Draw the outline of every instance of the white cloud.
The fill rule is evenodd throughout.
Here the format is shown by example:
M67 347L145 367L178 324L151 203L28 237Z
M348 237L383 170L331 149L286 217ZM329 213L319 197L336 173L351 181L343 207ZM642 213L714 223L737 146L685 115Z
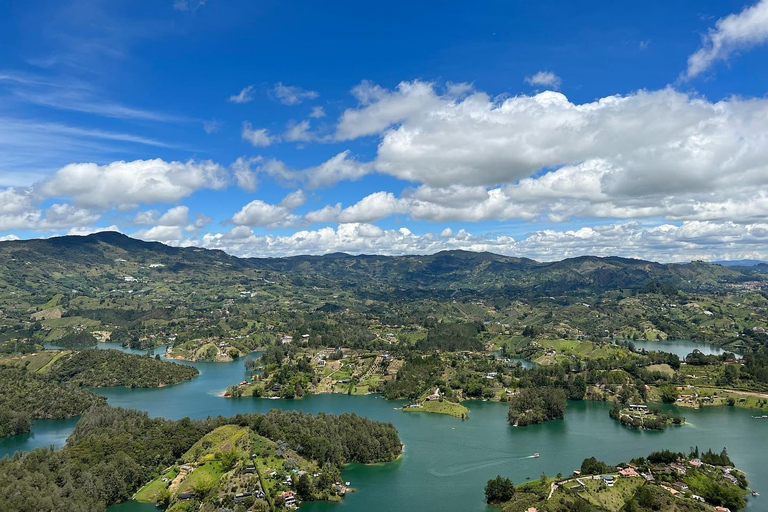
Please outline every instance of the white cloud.
M152 225L156 223L159 212L156 210L148 210L146 211L140 211L136 213L132 222L136 225Z
M253 94L255 86L253 85L248 85L239 92L238 94L232 95L229 97L228 101L234 103L241 104L250 102L254 100Z
M150 241L157 241L172 245L178 245L178 243L186 238L183 231L183 228L178 226L156 226L146 230L141 230L134 233L130 236L143 240Z
M204 130L207 134L211 134L217 132L221 129L222 123L217 120L209 120L203 122L203 126Z
M443 250L459 249L490 252L545 261L585 255L615 255L665 261L676 261L754 258L768 259L768 224L746 226L728 222L718 223L692 221L677 225L670 224L648 228L633 222L602 225L562 231L552 230L536 231L519 240L507 235L479 236L462 229L455 233L447 228L438 235L432 233L416 234L405 228L384 230L375 225L364 223L341 224L335 229L328 227L315 230L299 231L289 236L257 235L241 225L228 233L205 234L199 242L204 247L224 250L232 254L251 257L269 257L277 255L324 254L335 252L382 254L430 254Z
M283 136L284 140L296 142L297 141L312 141L317 139L317 135L316 135L310 131L310 124L309 120L304 120L298 123L293 122L289 123L286 131Z
M194 12L198 9L205 5L206 0L174 0L173 5L173 9L181 11L187 11Z
M231 220L234 224L253 227L257 226L270 228L277 227L284 227L292 225L298 221L298 217L292 214L290 209L283 206L275 205L266 203L260 200L254 200L242 207L238 212L234 214Z
M269 134L267 128L254 129L249 122L244 122L243 125L241 134L243 139L250 143L252 145L258 147L266 147L277 141L277 138Z
M306 194L300 189L298 189L286 195L279 204L279 206L287 208L290 210L294 210L304 204L306 200Z
M90 225L98 221L101 216L100 214L91 210L84 208L79 208L69 204L54 204L45 210L45 215L36 228L47 230L66 228L77 226Z
M189 224L189 207L182 205L170 209L158 219L157 224L161 226L173 226L180 227Z
M546 71L539 71L533 75L525 77L525 82L534 86L543 86L552 88L558 90L562 82L561 78L552 72Z
M342 115L337 126L336 138L340 140L346 140L379 133L393 124L401 122L419 113L439 108L442 102L436 95L433 88L433 84L417 81L412 82L401 82L396 91L387 91L377 85L364 81L352 90L353 94L358 100L361 108L346 110Z
M7 234L9 235L0 236L0 242L11 241L19 240L21 238L16 235L12 234Z
M319 119L326 116L325 109L321 106L316 106L314 107L313 107L310 114L309 115L310 118L314 118Z
M275 84L272 91L273 96L282 104L291 106L300 104L305 100L318 98L320 96L316 91L306 90L296 86L287 86L282 84L282 81Z
M604 217L659 214L683 218L714 218L718 211L741 211L750 217L766 215L762 190L768 185L768 146L763 143L767 134L768 100L731 98L715 103L670 89L603 98L590 103L573 104L563 94L552 91L494 101L485 93L475 92L461 100L439 95L431 84L418 82L402 84L394 91L377 90L364 96L369 105L345 112L338 125L339 137L360 136L376 132L383 134L372 170L436 189L504 185L497 198L530 205L533 197L549 200L538 208L556 207ZM481 210L470 211L467 218L483 218L500 204ZM504 207L505 217L513 212ZM424 212L425 217L442 217Z
M254 168L258 163L262 161L262 157L253 157L249 158L243 157L239 157L231 166L238 187L246 191L251 192L256 190L259 182L258 177L258 172Z
M104 165L92 163L70 164L60 169L53 175L35 186L35 191L44 197L56 198L69 196L74 204L86 207L93 207L127 209L142 203L173 203L201 189L222 189L228 184L228 174L222 166L211 161L166 162L160 159L153 160L119 161Z
M85 236L96 233L101 232L122 232L116 225L111 225L106 227L100 227L92 226L88 227L84 226L74 227L70 229L67 233L68 236Z
M768 39L768 0L760 0L755 4L746 8L737 14L732 14L717 21L715 27L708 32L703 38L702 47L689 57L685 77L692 78L702 73L711 67L716 61L726 61L734 52L747 49L765 43Z

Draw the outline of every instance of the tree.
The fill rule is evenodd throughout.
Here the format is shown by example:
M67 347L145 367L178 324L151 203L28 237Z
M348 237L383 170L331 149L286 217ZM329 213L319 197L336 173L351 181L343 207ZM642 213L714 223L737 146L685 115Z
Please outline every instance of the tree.
M677 400L678 394L676 388L670 384L666 384L668 385L660 386L659 391L661 400L665 403L673 403Z
M300 499L304 501L308 501L312 499L313 487L312 483L307 473L300 475L297 481L295 487Z
M515 488L510 479L499 476L488 481L485 487L486 503L499 503L509 501L514 496Z

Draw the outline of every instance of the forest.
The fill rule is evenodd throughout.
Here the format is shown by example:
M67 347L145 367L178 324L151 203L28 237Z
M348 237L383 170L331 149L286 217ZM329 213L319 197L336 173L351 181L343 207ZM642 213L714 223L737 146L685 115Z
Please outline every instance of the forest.
M0 478L4 491L0 495L0 510L47 510L88 511L103 510L106 505L126 500L143 484L174 463L201 438L218 427L231 424L249 427L264 437L285 443L297 452L322 464L327 462L337 467L349 462L368 463L393 460L403 449L393 425L379 423L353 415L308 414L273 411L265 415L255 414L194 420L186 418L176 421L150 417L143 412L96 405L84 413L64 448L60 450L41 449L0 459Z
M140 387L155 387L190 379L198 375L198 370L194 367L163 361L148 357L128 354L115 350L88 349L71 351L49 351L33 356L0 359L0 420L0 437L28 432L31 426L31 420L45 418L63 419L78 415L92 405L104 403L106 399L84 388L111 386Z

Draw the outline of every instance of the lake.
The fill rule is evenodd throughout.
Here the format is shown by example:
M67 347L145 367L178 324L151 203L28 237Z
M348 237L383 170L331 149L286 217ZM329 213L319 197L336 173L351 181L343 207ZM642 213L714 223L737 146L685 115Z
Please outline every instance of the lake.
M506 406L500 403L475 401L466 403L470 411L468 420L424 413L404 413L395 409L404 402L387 401L378 396L316 395L301 400L227 399L220 396L226 387L245 378L244 359L230 363L192 363L202 374L191 381L158 389L103 388L95 390L106 397L111 405L148 411L150 415L176 419L187 416L194 418L250 412L265 412L272 408L299 409L308 412L353 413L395 425L405 446L404 456L396 462L369 466L351 465L345 468L344 477L358 491L347 496L342 504L308 503L301 506L301 512L381 512L395 510L434 510L476 512L495 510L484 504L483 489L485 482L499 474L510 477L515 484L538 478L542 472L552 475L577 469L585 457L593 456L613 464L663 448L687 452L691 446L719 451L724 445L738 466L745 470L753 488L768 493L768 421L752 419L750 410L724 407L682 411L690 424L660 432L643 432L626 429L608 417L609 404L597 402L570 402L565 419L517 429L506 424ZM33 434L0 440L0 454L52 444L60 447L75 424L73 419L63 422L46 420L35 422ZM110 512L150 512L154 507L131 502L110 508ZM749 511L765 510L764 498L751 498ZM530 457L535 452L540 452L540 458Z
M695 342L690 340L668 340L651 341L645 340L618 340L618 342L629 341L634 344L636 350L659 351L671 353L683 358L695 350L698 350L706 355L720 355L726 352L730 352L734 353L734 351L725 349L719 346L706 343Z

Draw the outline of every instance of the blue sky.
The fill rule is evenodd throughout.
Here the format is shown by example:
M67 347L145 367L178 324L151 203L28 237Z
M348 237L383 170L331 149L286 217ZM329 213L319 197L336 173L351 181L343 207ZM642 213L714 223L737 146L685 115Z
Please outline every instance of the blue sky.
M536 2L414 2L378 4L216 0L78 1L27 1L0 5L0 238L6 240L116 229L133 236L178 245L197 245L249 256L336 252L396 254L458 249L481 250L548 260L583 254L635 256L657 260L768 258L768 98L768 2L729 1L620 3Z

